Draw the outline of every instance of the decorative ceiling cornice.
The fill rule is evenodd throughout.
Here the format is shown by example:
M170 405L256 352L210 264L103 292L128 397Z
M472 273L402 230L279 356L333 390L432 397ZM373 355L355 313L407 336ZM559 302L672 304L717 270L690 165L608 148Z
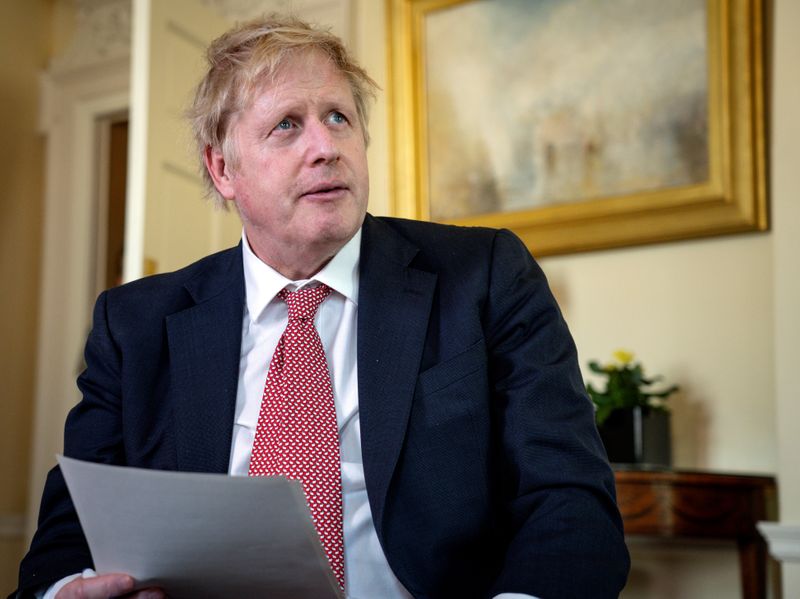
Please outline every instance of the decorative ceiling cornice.
M65 50L51 60L49 71L54 74L76 71L131 59L131 32L132 0L62 0L72 2L75 8L75 28L71 39ZM293 12L301 16L320 10L336 14L343 23L333 23L346 36L349 12L347 0L199 0L201 4L233 22L252 19L270 12Z
M65 51L52 59L50 67L51 72L59 72L70 71L104 64L122 59L129 59L131 50L131 0L72 0L76 9L75 29L70 42Z

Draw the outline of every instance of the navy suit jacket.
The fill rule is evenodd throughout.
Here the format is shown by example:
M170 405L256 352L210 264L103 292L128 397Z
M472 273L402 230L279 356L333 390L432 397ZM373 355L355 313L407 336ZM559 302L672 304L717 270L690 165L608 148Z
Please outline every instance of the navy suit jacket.
M627 579L628 561L614 491L614 480L594 425L593 411L584 389L574 345L544 276L521 242L508 231L446 226L367 216L363 227L357 333L359 405L364 467L368 495L377 533L394 573L415 597L486 597L501 592L522 592L547 597L616 597ZM214 254L178 272L147 278L103 293L98 299L86 351L87 370L78 379L84 398L71 412L66 423L65 454L79 459L157 469L225 473L228 469L238 376L244 293L241 247ZM91 565L91 556L58 468L47 477L37 534L19 572L22 594Z

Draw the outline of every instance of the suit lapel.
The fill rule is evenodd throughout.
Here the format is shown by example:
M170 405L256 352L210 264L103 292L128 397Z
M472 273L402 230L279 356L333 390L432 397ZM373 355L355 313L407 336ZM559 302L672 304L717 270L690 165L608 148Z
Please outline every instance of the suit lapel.
M367 489L376 529L381 535L383 512L387 490L403 444L425 339L437 275L408 266L419 250L385 224L368 215L363 228L358 307L358 368L359 408L362 452Z
M238 378L244 291L241 246L218 257L212 258L207 268L184 285L196 304L192 307L168 316L166 323L169 348L172 391L175 401L175 419L178 468L186 471L227 472L230 452Z

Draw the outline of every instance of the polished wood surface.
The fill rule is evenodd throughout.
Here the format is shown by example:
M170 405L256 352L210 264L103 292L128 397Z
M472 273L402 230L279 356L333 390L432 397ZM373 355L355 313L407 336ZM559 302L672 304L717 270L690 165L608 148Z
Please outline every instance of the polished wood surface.
M757 521L776 519L776 485L774 477L725 474L702 472L623 469L615 468L618 504L623 518L626 535L643 535L670 538L734 539L738 546L743 595L744 599L754 599L766 596L766 579L767 547L756 528Z

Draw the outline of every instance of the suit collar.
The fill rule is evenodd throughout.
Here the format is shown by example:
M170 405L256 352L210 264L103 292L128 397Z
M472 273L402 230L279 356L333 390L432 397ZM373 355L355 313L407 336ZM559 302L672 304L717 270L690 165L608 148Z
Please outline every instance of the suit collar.
M270 302L274 300L279 291L287 287L291 289L300 288L313 281L325 284L349 300L357 304L358 300L358 268L360 251L361 233L360 228L356 233L318 273L308 280L292 281L258 258L252 250L244 236L241 243L244 271L246 305L249 318L257 322Z
M387 491L404 441L415 386L421 360L437 277L434 273L414 268L411 263L420 250L384 222L367 215L363 228L358 319L358 363L359 407L362 453L369 500L377 532L380 537Z
M244 289L242 258L242 247L241 242L236 247L211 255L196 264L196 272L183 285L195 303L199 304L209 300L221 294L237 294L243 297Z

